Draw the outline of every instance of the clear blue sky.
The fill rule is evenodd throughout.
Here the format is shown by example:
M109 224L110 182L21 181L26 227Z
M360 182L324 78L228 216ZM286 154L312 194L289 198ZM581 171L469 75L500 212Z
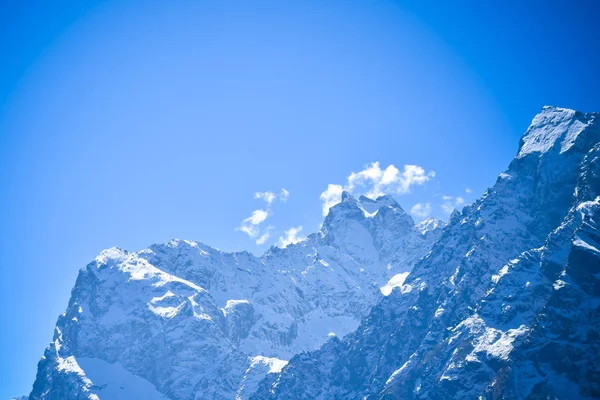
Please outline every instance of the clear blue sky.
M28 393L34 378L36 365L52 335L57 315L64 310L78 270L111 245L134 251L175 237L198 240L225 250L247 249L259 255L290 227L302 226L304 235L317 230L322 219L320 194L331 184L346 184L348 175L378 160L380 167L418 165L436 175L397 198L408 211L417 203L430 204L430 215L444 217L443 196L462 197L468 203L480 195L515 154L519 138L535 113L545 104L600 111L599 2L445 2L358 1L220 2L194 1L155 2L139 1L3 1L0 9L0 398ZM288 189L289 201L273 200L264 223L254 226L272 234L263 246L237 228L256 209L266 209L264 201L254 198L254 192Z

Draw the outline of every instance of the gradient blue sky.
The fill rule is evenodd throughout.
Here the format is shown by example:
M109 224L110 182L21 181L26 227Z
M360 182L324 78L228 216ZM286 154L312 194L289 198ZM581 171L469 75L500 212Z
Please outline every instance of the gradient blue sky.
M599 2L513 2L291 1L287 2L125 1L3 1L0 6L0 398L28 393L35 376L36 365L52 335L57 315L64 310L78 270L111 245L134 251L175 237L198 240L225 250L247 249L259 255L290 227L302 226L305 234L318 230L322 217L319 195L331 184L344 184L349 174L377 160L381 166L415 164L437 175L396 198L408 212L416 203L430 203L432 216L445 217L443 196L463 197L468 204L489 187L515 154L519 137L544 104L600 111ZM271 238L261 247L236 227L255 210L265 208L265 202L253 198L256 191L288 189L288 202L274 201L261 228L272 225Z

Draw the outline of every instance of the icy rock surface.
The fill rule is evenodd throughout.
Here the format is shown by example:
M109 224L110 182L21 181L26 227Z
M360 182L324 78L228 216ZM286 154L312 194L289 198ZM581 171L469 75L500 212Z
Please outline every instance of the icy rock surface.
M600 207L600 132L599 115L545 106L522 138L517 156L493 186L475 203L454 214L430 253L416 264L411 273L388 284L389 295L382 298L354 332L341 340L332 338L318 350L294 356L280 374L264 379L253 399L585 399L600 398Z
M129 252L116 248L105 250L91 263L80 271L66 311L59 317L52 342L40 362L30 399L246 399L255 392L264 377L276 375L292 356L303 351L315 350L333 334L342 337L354 330L381 296L380 289L396 274L409 272L417 261L428 253L444 227L438 220L416 225L391 196L384 196L374 200L362 197L358 200L348 193L344 193L342 202L331 209L320 231L301 242L282 249L273 247L260 258L246 252L225 253L197 242L176 240L136 252Z

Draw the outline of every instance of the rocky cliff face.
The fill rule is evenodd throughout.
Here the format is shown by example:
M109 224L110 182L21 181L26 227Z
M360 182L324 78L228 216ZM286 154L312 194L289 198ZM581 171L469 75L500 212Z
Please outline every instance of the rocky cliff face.
M376 305L354 333L341 340L333 338L317 351L295 356L280 374L264 379L254 399L392 399L421 398L425 399L600 398L597 360L598 356L600 269L600 234L598 230L599 180L598 156L600 137L599 115L545 106L522 138L518 154L494 185L475 203L454 214L430 253L416 264L411 274Z
M295 353L317 349L331 335L343 336L352 331L382 295L379 290L393 275L410 271L416 261L426 255L441 233L442 225L436 221L416 225L391 197L384 196L374 200L362 197L358 200L344 192L343 201L331 209L320 232L312 235L306 241L283 248L272 248L260 258L248 253L225 253L196 242L176 240L133 253L115 248L106 250L80 272L66 311L58 320L53 340L39 364L37 376L30 399L221 399L248 398L266 375L275 375Z

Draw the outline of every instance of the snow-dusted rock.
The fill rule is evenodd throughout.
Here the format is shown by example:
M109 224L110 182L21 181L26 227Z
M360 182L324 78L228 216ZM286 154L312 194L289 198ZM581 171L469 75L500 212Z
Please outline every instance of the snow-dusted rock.
M39 364L37 377L29 399L111 399L115 398L174 399L246 399L256 390L263 377L276 374L292 356L302 351L315 350L333 333L342 337L353 330L381 295L379 290L394 274L409 272L417 260L427 254L443 227L434 221L426 228L416 225L391 197L384 196L374 200L363 197L358 200L344 192L342 203L331 208L321 231L283 249L274 247L259 258L247 252L225 253L197 242L177 240L132 253L115 248L104 251L80 272L66 312L59 317L53 340Z
M251 357L251 363L248 369L245 373L239 386L239 388L236 394L236 400L244 400L249 399L249 397L257 391L259 385L264 378L270 374L275 374L280 373L282 368L288 363L286 361L275 358L269 358L261 356Z
M429 399L600 398L600 346L600 130L599 115L545 106L522 138L516 158L477 202L453 213L446 225L431 219L416 224L389 195L374 199L343 193L341 203L331 208L319 232L283 249L273 247L259 258L247 252L225 253L197 242L176 240L133 253L117 249L106 250L80 272L66 312L58 318L54 339L41 359L30 399L374 399L424 398Z
M293 357L279 376L263 381L254 399L397 399L598 398L598 335L600 330L598 256L600 236L598 218L600 125L597 114L545 107L535 119L521 141L518 155L497 181L477 202L452 215L440 239L407 277L398 277L385 288L390 292L375 306L356 331L342 340L331 340L319 350Z

